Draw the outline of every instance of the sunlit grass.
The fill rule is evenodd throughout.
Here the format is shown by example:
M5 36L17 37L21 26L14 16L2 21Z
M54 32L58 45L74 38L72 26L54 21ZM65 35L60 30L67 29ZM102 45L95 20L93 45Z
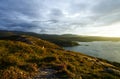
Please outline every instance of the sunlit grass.
M54 69L58 71L56 75L56 76L61 77L65 77L70 78L70 77L74 78L79 76L83 78L84 79L90 79L94 78L95 79L100 78L100 79L104 78L105 79L109 78L112 79L115 77L117 78L115 79L119 79L119 77L113 74L109 73L106 72L102 73L105 67L106 66L101 65L98 63L94 61L90 61L89 58L93 59L92 58L92 57L84 55L79 53L67 51L56 45L36 38L30 37L26 37L27 39L33 43L34 44L28 44L24 42L8 40L0 40L0 78L3 79L16 79L20 78L21 79L25 79L31 76L31 77L35 76L38 71L39 67L40 69L45 68L49 68L47 67ZM99 60L102 61L104 60ZM104 61L105 63L105 60Z

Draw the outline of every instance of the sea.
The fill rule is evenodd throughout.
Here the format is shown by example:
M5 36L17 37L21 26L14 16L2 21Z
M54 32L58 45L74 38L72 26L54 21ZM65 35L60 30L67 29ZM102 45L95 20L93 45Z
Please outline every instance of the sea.
M80 45L79 46L67 47L63 47L67 50L74 51L78 52L92 56L100 58L105 59L109 61L116 62L120 63L120 40L119 42L107 41L95 41L91 42L79 42Z

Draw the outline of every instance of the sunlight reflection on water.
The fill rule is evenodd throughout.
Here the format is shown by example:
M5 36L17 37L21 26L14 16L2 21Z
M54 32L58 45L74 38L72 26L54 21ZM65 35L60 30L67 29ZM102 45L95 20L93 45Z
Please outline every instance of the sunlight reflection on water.
M96 41L92 42L78 42L81 44L79 46L69 47L65 47L65 49L74 51L81 52L85 54L90 55L92 56L101 58L106 59L112 61L119 62L120 64L120 42L116 42L106 41Z

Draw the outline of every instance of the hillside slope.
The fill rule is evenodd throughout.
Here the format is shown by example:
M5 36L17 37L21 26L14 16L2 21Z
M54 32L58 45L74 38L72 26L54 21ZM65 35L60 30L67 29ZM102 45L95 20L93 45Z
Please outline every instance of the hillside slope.
M99 41L114 41L115 42L120 41L120 37L107 37L93 36L87 36L77 35L69 34L59 35L51 34L53 35L47 34L39 34L31 32L27 32L17 31L10 31L0 30L0 37L4 36L15 35L27 35L37 37L47 41L49 41L58 45L61 46L65 47L70 46L75 46L80 44L76 41L82 42L86 42Z
M27 35L37 37L42 39L45 40L49 41L58 45L61 46L67 47L68 46L73 46L80 45L78 43L74 41L68 40L61 38L61 36L57 35L51 35L43 34L39 34L31 32L27 32L17 31L12 31L0 30L0 37L8 36L15 35Z
M26 79L38 77L40 78L41 77L49 78L51 77L60 78L70 79L68 78L83 79L119 79L120 75L120 64L116 63L114 64L105 60L100 59L85 55L80 53L69 51L67 51L56 45L46 41L34 37L28 36L22 35L24 36L17 35L19 36L14 35L13 36L5 37L0 38L0 79ZM50 74L48 74L52 72L54 73Z
M120 37L107 37L93 36L86 36L80 35L66 34L60 35L50 34L52 35L48 34L39 34L31 32L27 32L17 31L12 31L0 30L0 37L3 36L16 35L14 34L21 35L28 35L40 38L44 40L46 40L54 43L59 42L70 41L68 42L74 41L73 44L75 43L76 46L76 42L75 41L85 42L98 41L120 41ZM59 43L57 43L57 44L63 46Z

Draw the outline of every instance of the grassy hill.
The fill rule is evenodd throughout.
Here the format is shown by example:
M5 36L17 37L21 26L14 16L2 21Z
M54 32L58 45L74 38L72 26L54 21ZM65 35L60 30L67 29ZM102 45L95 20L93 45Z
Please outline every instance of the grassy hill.
M78 79L119 79L120 75L120 65L119 63L115 63L109 62L108 61L97 58L96 58L79 53L70 51L67 51L58 46L54 44L38 38L30 36L22 35L11 35L11 34L8 36L2 36L0 39L0 79L27 79L32 78L34 79L36 76L48 78L55 77L53 78L67 79L71 78ZM50 75L51 74L45 74L51 71L53 71L55 72ZM43 72L44 70L46 73Z

